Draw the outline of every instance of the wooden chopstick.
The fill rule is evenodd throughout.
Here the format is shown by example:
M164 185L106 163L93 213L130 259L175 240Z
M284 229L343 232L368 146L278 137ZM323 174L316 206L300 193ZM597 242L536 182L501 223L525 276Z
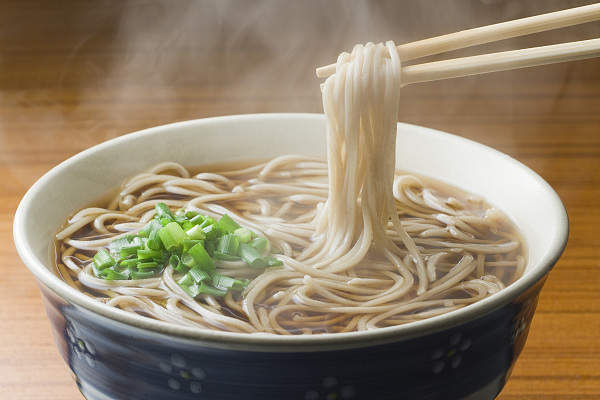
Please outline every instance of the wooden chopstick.
M401 81L403 85L414 83L453 78L471 75L522 68L555 63L578 60L596 57L600 57L600 38L538 47L459 58L421 64L408 66L403 68Z
M449 51L510 38L594 21L600 19L600 3L593 4L554 12L461 31L397 46L400 59L405 61ZM323 78L335 73L335 63L317 68L316 73L318 78Z

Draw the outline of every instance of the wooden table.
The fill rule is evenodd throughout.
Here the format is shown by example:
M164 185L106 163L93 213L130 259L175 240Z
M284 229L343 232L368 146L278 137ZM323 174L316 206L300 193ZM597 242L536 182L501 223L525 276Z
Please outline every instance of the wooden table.
M175 121L227 114L262 112L321 112L320 93L312 68L333 61L337 53L358 41L394 39L403 42L503 20L585 4L580 1L474 1L428 2L373 2L368 9L363 2L316 1L296 2L168 2L145 1L49 2L3 1L0 6L0 260L0 399L81 399L68 370L55 349L36 285L18 258L12 242L11 227L15 209L26 189L50 167L90 146L131 131ZM402 95L400 120L449 131L493 146L527 164L547 180L560 194L569 212L571 227L570 243L544 288L528 342L500 399L600 399L600 273L600 59L579 62L406 87ZM600 37L600 23L517 39L455 53L459 55ZM338 16L334 6L344 5Z

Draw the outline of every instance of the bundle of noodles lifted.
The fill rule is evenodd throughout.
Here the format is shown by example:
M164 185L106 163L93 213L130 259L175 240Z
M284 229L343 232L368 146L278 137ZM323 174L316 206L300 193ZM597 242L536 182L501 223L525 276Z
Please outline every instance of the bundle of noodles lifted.
M241 333L308 334L359 331L408 323L456 310L498 292L521 275L525 265L523 241L508 219L481 199L428 178L404 174L395 170L396 123L401 84L400 61L393 42L355 46L351 54L344 53L338 58L336 71L322 86L324 111L327 117L327 162L296 155L284 155L265 162L206 166L193 173L177 163L163 163L128 180L110 203L77 211L57 235L57 271L67 283L109 306L180 325Z

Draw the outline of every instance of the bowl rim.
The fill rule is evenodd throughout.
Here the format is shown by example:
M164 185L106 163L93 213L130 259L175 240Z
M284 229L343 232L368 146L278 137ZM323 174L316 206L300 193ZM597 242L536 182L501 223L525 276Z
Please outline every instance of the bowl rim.
M515 159L497 150L469 139L441 131L412 124L398 123L398 127L405 127L459 142L464 142L485 152L491 152L504 158L506 162L515 165L524 173L540 182L559 211L553 217L559 225L559 232L549 245L551 249L531 271L503 290L489 297L460 309L445 314L398 326L385 327L367 331L290 336L285 335L240 333L205 330L200 328L179 326L172 323L155 320L112 307L96 301L71 287L54 274L34 254L25 234L25 224L26 216L36 196L49 181L76 162L95 152L144 136L189 126L199 127L217 122L240 120L257 120L324 119L324 114L308 113L266 113L262 114L239 114L183 121L153 127L120 136L93 146L67 159L48 171L29 188L18 205L13 224L13 237L18 254L37 280L67 302L108 318L131 326L184 339L192 339L210 347L224 348L240 346L253 350L272 351L324 350L334 348L362 347L407 339L444 330L475 319L507 304L538 282L551 270L565 248L569 231L569 220L564 206L558 195L547 182L531 169Z

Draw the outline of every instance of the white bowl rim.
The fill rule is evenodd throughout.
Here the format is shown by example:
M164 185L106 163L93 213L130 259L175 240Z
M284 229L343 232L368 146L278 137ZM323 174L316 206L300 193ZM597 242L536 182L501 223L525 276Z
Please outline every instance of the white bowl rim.
M181 326L144 317L112 307L96 301L71 287L51 272L33 252L25 234L25 218L33 200L44 184L76 161L102 149L158 131L193 125L199 126L220 120L251 119L324 119L323 114L303 113L266 113L262 114L243 114L214 117L183 121L149 128L117 137L89 148L67 159L47 172L33 184L23 197L16 211L13 226L13 237L19 256L39 281L67 302L127 325L184 339L192 339L206 346L221 348L244 348L260 351L312 351L369 346L407 339L440 331L475 319L509 303L544 277L552 268L562 253L567 241L569 229L568 217L561 199L546 181L528 167L511 157L492 148L465 138L437 130L405 123L397 124L411 129L424 130L433 135L450 137L454 140L467 142L481 150L503 156L507 162L513 164L542 184L559 212L552 216L560 226L559 233L549 245L551 249L531 271L503 290L482 300L455 311L408 324L357 332L289 336L283 335L224 332Z

